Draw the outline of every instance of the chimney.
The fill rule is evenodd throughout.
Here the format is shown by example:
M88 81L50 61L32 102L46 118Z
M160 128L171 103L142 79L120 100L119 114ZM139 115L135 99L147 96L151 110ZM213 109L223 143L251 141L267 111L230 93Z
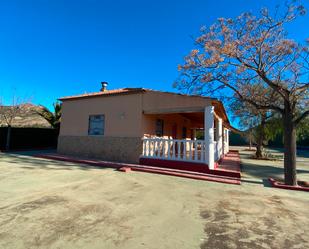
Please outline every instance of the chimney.
M103 92L105 92L107 90L108 82L101 82L102 87L101 90Z

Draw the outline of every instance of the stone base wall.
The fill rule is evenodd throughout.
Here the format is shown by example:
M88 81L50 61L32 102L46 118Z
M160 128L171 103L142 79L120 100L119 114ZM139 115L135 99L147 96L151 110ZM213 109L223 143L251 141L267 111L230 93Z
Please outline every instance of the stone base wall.
M142 153L142 141L140 137L115 137L93 136L59 136L58 143L58 153L76 156L84 157L101 159L109 161L123 162L132 163L139 163L139 158Z

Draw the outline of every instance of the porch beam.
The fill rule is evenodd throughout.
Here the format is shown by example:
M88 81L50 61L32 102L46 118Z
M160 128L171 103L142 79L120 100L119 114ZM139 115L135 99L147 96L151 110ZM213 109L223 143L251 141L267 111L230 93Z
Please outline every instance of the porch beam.
M143 113L146 114L164 114L181 113L189 113L204 112L204 107L200 107L200 106L198 107L192 107L174 108L169 108L159 109L147 110L143 110Z

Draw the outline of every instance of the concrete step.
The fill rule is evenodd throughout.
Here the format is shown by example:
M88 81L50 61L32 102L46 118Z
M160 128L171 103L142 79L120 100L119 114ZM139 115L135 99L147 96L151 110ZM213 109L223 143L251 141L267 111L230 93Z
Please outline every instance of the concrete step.
M147 166L133 166L128 167L123 167L118 170L125 172L134 171L144 172L147 173L151 173L181 177L193 179L198 180L202 180L216 182L229 184L233 184L240 185L241 183L240 179L235 177L217 176L218 175L208 174L202 173L189 171L170 169L157 167Z

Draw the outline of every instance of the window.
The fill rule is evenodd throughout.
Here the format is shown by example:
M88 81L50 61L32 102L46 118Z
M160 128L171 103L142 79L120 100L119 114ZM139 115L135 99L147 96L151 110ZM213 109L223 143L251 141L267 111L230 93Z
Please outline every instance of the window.
M155 132L156 136L161 137L163 136L163 132L164 122L162 119L157 119L156 122L156 130Z
M89 118L88 135L104 135L105 115L90 115Z

